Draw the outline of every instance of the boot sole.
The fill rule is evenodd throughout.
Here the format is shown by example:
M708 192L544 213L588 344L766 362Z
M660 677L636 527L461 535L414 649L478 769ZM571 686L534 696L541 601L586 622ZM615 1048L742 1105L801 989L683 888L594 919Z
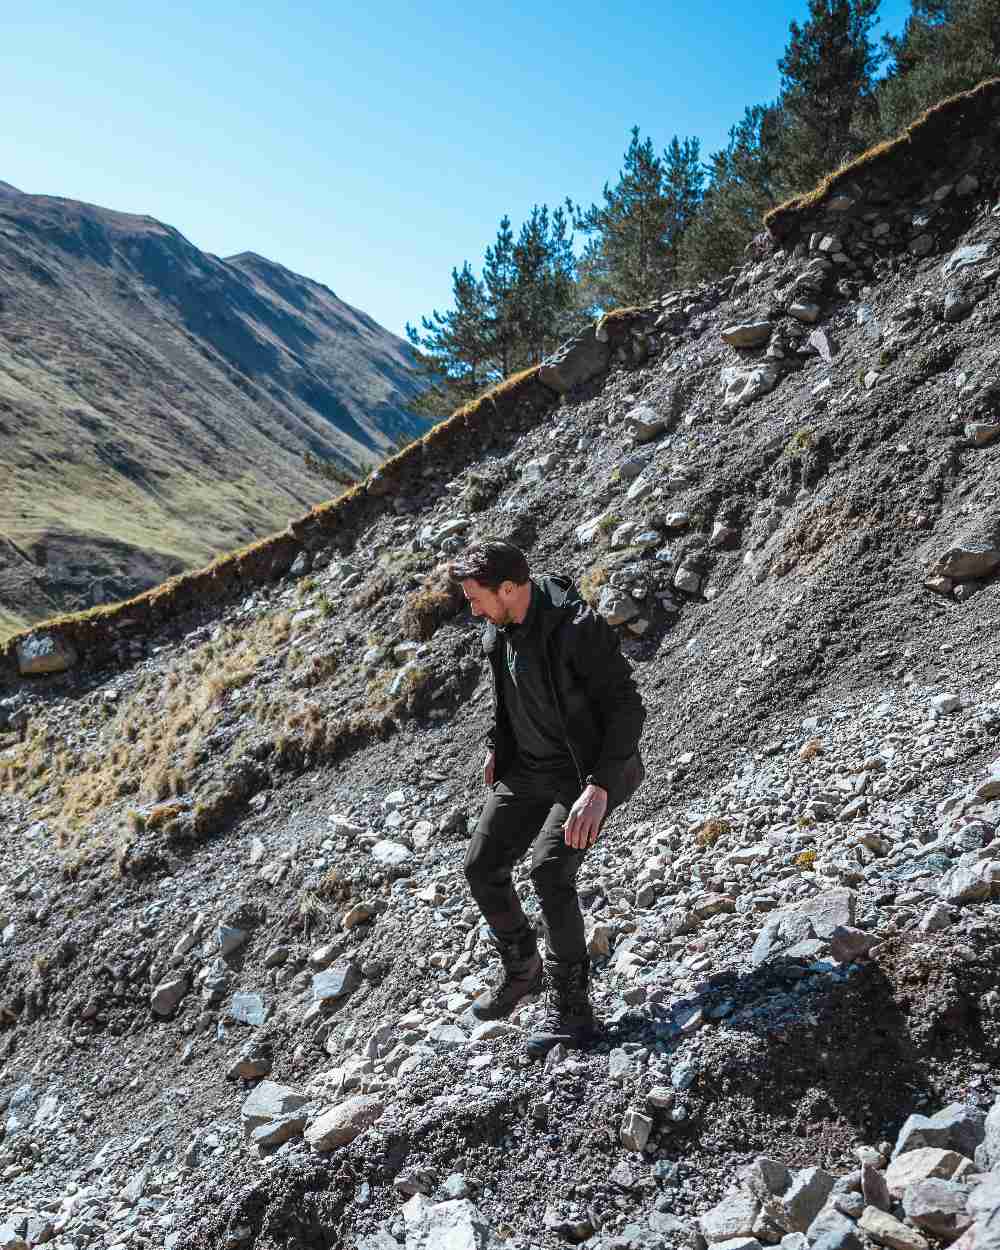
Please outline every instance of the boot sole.
M599 1030L595 1027L586 1032L558 1034L547 1034L528 1039L525 1044L526 1053L531 1058L544 1058L557 1045L561 1044L568 1049L582 1049L592 1045L598 1040Z
M489 1022L495 1020L508 1018L526 999L540 993L543 988L543 978L541 972L536 979L528 989L506 1008L502 1010L492 1009L486 1009L485 1014L481 1014L474 1002L470 1009L474 1017L481 1022Z

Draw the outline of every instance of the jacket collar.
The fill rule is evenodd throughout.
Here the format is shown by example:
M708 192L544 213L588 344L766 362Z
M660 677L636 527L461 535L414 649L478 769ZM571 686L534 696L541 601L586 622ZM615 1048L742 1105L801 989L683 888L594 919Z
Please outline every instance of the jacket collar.
M573 615L582 602L578 593L569 578L557 575L542 575L531 579L533 587L530 613L538 616L538 626L544 640L566 618ZM487 622L483 628L482 641L484 651L488 656L494 651L501 631L491 622Z

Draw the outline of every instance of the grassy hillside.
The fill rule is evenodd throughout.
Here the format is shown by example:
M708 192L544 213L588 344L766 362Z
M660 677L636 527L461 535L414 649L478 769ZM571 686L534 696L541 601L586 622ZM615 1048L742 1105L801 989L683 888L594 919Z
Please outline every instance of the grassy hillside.
M22 194L0 184L0 532L9 542L0 544L0 636L40 617L130 594L274 528L330 493L330 484L304 470L304 450L349 468L380 461L397 440L421 432L423 424L404 410L416 390L406 345L324 287L250 253L223 260L201 252L174 230L150 218L122 214L67 200Z

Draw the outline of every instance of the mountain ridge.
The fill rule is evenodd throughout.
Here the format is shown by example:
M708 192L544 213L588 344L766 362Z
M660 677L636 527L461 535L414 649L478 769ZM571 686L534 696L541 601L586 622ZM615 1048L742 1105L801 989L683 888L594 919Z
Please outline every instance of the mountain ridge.
M396 442L422 432L427 424L406 410L417 391L409 347L325 286L252 253L239 253L227 261L200 251L174 228L152 217L108 209L61 197L30 195L4 183L0 200L0 417L6 436L0 458L11 483L0 501L0 528L29 559L0 559L0 626L102 601L104 587L114 586L122 598L272 528L284 514L324 498L329 486L302 464L304 451L347 467L380 461Z

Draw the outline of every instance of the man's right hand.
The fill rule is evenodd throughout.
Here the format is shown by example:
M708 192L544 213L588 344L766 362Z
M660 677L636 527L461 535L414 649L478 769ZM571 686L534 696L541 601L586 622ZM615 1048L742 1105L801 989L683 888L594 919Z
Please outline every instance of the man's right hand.
M491 751L486 757L483 768L484 785L491 788L494 782L495 766L495 752Z

